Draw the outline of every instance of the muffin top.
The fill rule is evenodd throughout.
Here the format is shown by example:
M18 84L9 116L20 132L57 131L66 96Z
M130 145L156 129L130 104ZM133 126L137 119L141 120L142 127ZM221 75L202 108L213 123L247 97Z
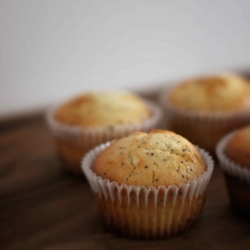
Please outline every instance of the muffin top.
M236 75L228 74L222 74L220 75L210 76L190 79L180 84L171 91L169 95L169 99L172 104L180 109L185 110L201 111L210 112L234 111L243 109L250 108L250 85L245 79L240 77Z
M178 185L197 178L206 171L207 167L196 147L183 137L167 130L152 130L148 133L140 132L136 132L115 141L108 147L99 154L93 164L93 171L104 179L109 179L111 182L116 181L119 185L123 184L139 186L143 185L147 188L151 186L157 187L160 186Z
M250 124L249 126L242 128L235 133L229 141L225 147L225 154L229 159L243 167L246 167L250 169Z
M143 99L136 95L131 93L125 92L116 92L99 92L87 93L73 99L67 102L60 107L56 112L54 117L58 121L68 125L73 125L80 126L85 128L96 127L109 127L115 125L120 125L135 124L140 123L152 116L152 110L148 106Z

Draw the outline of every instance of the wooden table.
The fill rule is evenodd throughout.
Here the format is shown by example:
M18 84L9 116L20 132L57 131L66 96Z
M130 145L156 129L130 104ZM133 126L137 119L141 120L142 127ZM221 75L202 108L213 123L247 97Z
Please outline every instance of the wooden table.
M170 239L153 241L141 241L122 238L112 234L106 230L100 222L92 193L85 179L73 176L63 171L58 162L52 139L47 128L42 114L25 119L0 123L0 249L88 249L242 249L250 249L250 223L240 218L231 211L223 177L220 168L216 167L208 190L208 194L205 206L200 221L183 234Z

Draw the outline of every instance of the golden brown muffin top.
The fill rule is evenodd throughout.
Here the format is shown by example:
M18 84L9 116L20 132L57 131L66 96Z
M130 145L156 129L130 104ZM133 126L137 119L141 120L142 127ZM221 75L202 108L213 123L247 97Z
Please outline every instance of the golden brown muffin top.
M181 136L166 130L152 130L148 133L140 132L135 132L126 137L117 140L99 154L93 164L93 171L104 179L109 179L111 182L116 181L119 185L123 184L139 186L143 185L147 187L153 186L156 187L161 186L178 185L181 183L186 183L190 180L198 178L207 168L195 146Z
M55 114L55 118L56 120L69 125L74 125L81 126L86 128L93 127L108 127L114 125L120 125L135 124L140 123L152 116L152 111L146 104L144 100L138 96L134 94L126 92L116 92L103 92L87 93L73 99L67 102L60 107Z
M243 167L246 167L250 169L250 125L248 126L243 128L237 131L229 141L225 148L225 153L229 159Z
M233 111L248 108L250 108L250 84L244 79L236 75L228 74L222 74L220 75L210 76L190 79L182 83L176 87L170 92L169 99L172 104L181 109L186 110L203 111L210 112Z

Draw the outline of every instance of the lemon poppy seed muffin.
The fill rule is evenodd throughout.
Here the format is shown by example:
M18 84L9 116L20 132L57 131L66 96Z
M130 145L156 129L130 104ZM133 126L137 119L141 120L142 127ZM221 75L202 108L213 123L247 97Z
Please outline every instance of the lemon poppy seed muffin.
M86 128L101 127L109 127L115 125L137 124L142 122L144 120L150 118L153 114L152 110L146 105L145 101L135 94L123 92L118 92L114 94L113 92L98 92L94 93L87 93L72 100L71 100L60 107L55 114L55 119L65 124L74 125Z
M166 130L152 130L149 132L134 132L113 142L101 145L90 151L85 157L82 163L82 168L88 180L95 195L98 209L102 219L107 228L117 233L130 238L145 239L166 238L181 233L196 221L199 217L205 201L206 191L213 169L213 163L210 156L204 151L200 149L199 150L187 140L181 136Z
M238 213L250 219L250 125L233 132L223 138L220 142L217 147L217 154L223 171L227 186L228 191L232 206Z
M218 76L203 77L191 79L184 82L178 86L171 92L170 97L170 101L177 107L183 110L190 110L202 112L212 112L210 113L219 112L232 111L244 109L250 107L250 85L246 81L246 80L238 76L229 74L216 75Z
M250 122L250 84L242 77L232 74L218 74L218 75L199 77L189 79L176 85L169 91L161 96L161 104L166 108L168 123L168 128L182 135L188 139L193 143L198 145L214 154L216 145L221 138L226 134L231 131L247 124Z
M93 171L98 175L108 179L112 182L115 181L120 185L123 183L129 185L143 185L147 188L151 186L158 187L162 185L167 186L174 185L178 185L181 183L186 183L190 180L196 179L203 174L206 169L206 166L202 159L200 154L196 148L187 140L181 136L169 131L153 130L148 133L136 132L111 144L108 148L100 153L93 165Z
M123 91L109 91L97 92L97 91L83 94L77 97L72 98L58 106L58 107L49 111L48 120L52 133L55 137L56 147L64 167L72 173L83 175L80 168L81 159L90 149L103 142L119 138L136 130L148 130L157 127L160 122L161 117L160 110L155 104L147 102L140 97L132 93Z

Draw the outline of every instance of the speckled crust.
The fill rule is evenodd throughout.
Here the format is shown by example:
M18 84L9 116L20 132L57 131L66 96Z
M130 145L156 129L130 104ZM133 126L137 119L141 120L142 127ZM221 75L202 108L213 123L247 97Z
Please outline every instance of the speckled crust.
M102 144L89 152L82 162L82 168L95 195L96 200L100 215L106 227L116 233L128 237L138 239L156 239L170 237L179 234L192 225L199 217L205 201L207 186L212 174L213 166L213 162L211 158L204 150L196 148L185 139L178 135L172 132L163 130L153 130L148 133L136 132L114 142ZM185 178L184 174L189 177Z
M246 167L250 169L250 126L247 126L237 131L229 141L225 148L225 153L229 159L243 167Z
M215 112L234 111L243 109L250 108L250 84L247 83L246 80L238 76L230 74L222 74L213 76L201 77L190 79L180 84L170 92L169 98L170 102L176 107L182 110L189 110L207 112Z
M181 183L186 183L190 180L198 178L207 168L196 148L186 139L170 131L164 130L152 130L148 133L140 132L135 132L128 136L118 140L113 143L107 148L99 154L93 165L93 171L104 179L106 178L111 181L115 181L119 184L136 185L134 186L143 185L146 187L154 186L154 187L174 185L178 185Z
M58 109L55 115L55 119L58 121L68 125L74 125L86 128L99 127L107 127L115 125L134 124L140 123L152 116L152 111L140 97L134 94L126 92L117 92L113 91L111 92L97 92L87 93L73 99L67 102Z

